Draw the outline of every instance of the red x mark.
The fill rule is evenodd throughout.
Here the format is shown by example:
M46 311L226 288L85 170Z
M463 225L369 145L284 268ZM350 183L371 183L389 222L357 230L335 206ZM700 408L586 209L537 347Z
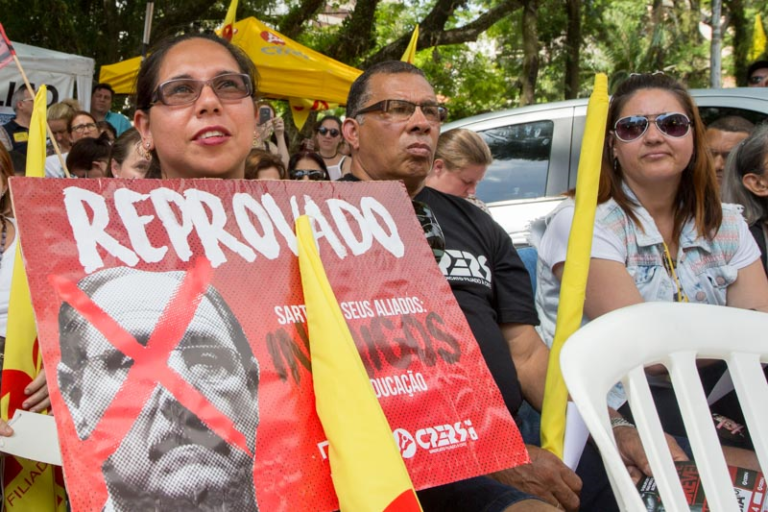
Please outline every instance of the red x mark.
M166 364L172 350L176 348L193 318L212 276L212 267L206 258L199 258L185 276L176 293L167 304L146 345L141 344L95 303L75 284L60 276L50 276L51 283L63 300L68 303L88 321L119 351L134 361L123 384L82 449L90 450L101 463L112 455L128 432L155 388L159 384L166 388L178 402L192 412L219 437L251 456L244 434L237 430L231 418L217 409L207 398L170 368Z

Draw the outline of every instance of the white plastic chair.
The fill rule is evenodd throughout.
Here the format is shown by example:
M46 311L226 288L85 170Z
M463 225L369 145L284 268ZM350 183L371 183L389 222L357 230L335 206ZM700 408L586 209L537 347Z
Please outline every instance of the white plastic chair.
M646 510L617 450L607 410L606 394L615 383L621 381L624 385L636 424L667 512L690 511L668 448L644 371L645 366L661 363L668 368L710 509L722 512L739 511L731 481L696 368L697 357L726 360L764 474L768 474L768 389L761 363L768 362L768 314L729 307L681 303L643 303L614 311L596 319L577 331L566 343L561 353L561 368L567 387L600 451L621 510L642 512Z

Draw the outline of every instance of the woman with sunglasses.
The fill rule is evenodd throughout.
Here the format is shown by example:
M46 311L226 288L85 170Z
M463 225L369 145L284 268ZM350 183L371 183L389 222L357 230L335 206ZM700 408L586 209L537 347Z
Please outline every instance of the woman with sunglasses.
M341 153L340 148L343 141L341 134L341 120L335 116L326 116L315 126L315 148L325 163L330 179L335 181L350 172L351 163L351 159Z
M619 86L610 103L601 172L591 260L584 308L585 322L622 307L645 301L660 301L705 303L768 311L768 282L761 266L759 250L736 206L720 204L714 167L707 150L704 128L693 100L681 84L663 74L633 75ZM540 332L546 343L552 343L568 239L575 205L569 199L543 222L535 223L533 239L539 250L537 304L541 320ZM681 434L674 414L662 414L666 432ZM623 390L615 388L608 404L617 408L624 403ZM663 368L651 368L648 373L663 374Z
M137 79L137 107L134 123L141 136L143 150L151 154L151 167L146 177L179 178L224 178L243 179L246 159L250 151L257 119L254 101L256 72L252 62L244 53L222 39L208 34L191 34L163 41L143 63Z
M311 181L319 181L328 180L328 172L324 160L319 154L312 151L302 150L292 156L289 162L288 172L290 180Z

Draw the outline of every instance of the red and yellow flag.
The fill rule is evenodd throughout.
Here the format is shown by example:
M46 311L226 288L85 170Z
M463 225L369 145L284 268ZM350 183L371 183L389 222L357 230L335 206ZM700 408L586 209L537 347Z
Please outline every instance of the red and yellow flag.
M26 398L24 390L42 369L42 357L39 349L34 315L21 252L21 245L17 242L16 247L10 298L4 362L0 392L0 411L4 420L11 418ZM10 456L6 456L3 474L3 481L6 511L66 511L64 484L61 468L38 462ZM26 177L44 177L44 164L46 156L46 112L47 90L43 84L36 95L29 131Z
M234 34L234 26L236 19L236 13L238 5L238 0L232 0L229 7L221 30L219 36L231 42L232 37Z
M589 101L577 178L574 219L569 236L553 345L550 352L546 382L541 425L542 447L563 458L568 393L560 370L560 355L562 347L567 340L581 325L590 260L599 181L609 103L606 74L596 74L594 89Z
M406 62L413 64L414 62L417 49L417 45L419 34L419 25L417 24L412 34L411 40L402 57L401 56L401 61Z
M301 216L296 223L302 283L307 315L314 390L316 398L316 409L329 443L329 456L332 479L342 512L420 512L421 508L411 481L390 427L375 395L360 356L326 275L315 242L309 217Z

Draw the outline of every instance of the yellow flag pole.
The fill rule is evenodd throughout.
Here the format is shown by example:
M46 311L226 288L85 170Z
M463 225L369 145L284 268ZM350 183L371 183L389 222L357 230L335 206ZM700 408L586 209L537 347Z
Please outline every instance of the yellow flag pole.
M316 409L329 443L329 459L332 479L342 512L422 512L411 481L388 422L375 395L361 358L326 275L316 245L309 218L302 215L296 222L299 262L306 309Z
M589 267L598 188L608 108L607 78L606 74L596 74L594 89L589 101L577 177L574 220L570 232L560 296L554 341L550 351L542 416L541 431L542 447L563 459L565 434L565 423L568 395L560 368L560 352L565 342L581 325Z

